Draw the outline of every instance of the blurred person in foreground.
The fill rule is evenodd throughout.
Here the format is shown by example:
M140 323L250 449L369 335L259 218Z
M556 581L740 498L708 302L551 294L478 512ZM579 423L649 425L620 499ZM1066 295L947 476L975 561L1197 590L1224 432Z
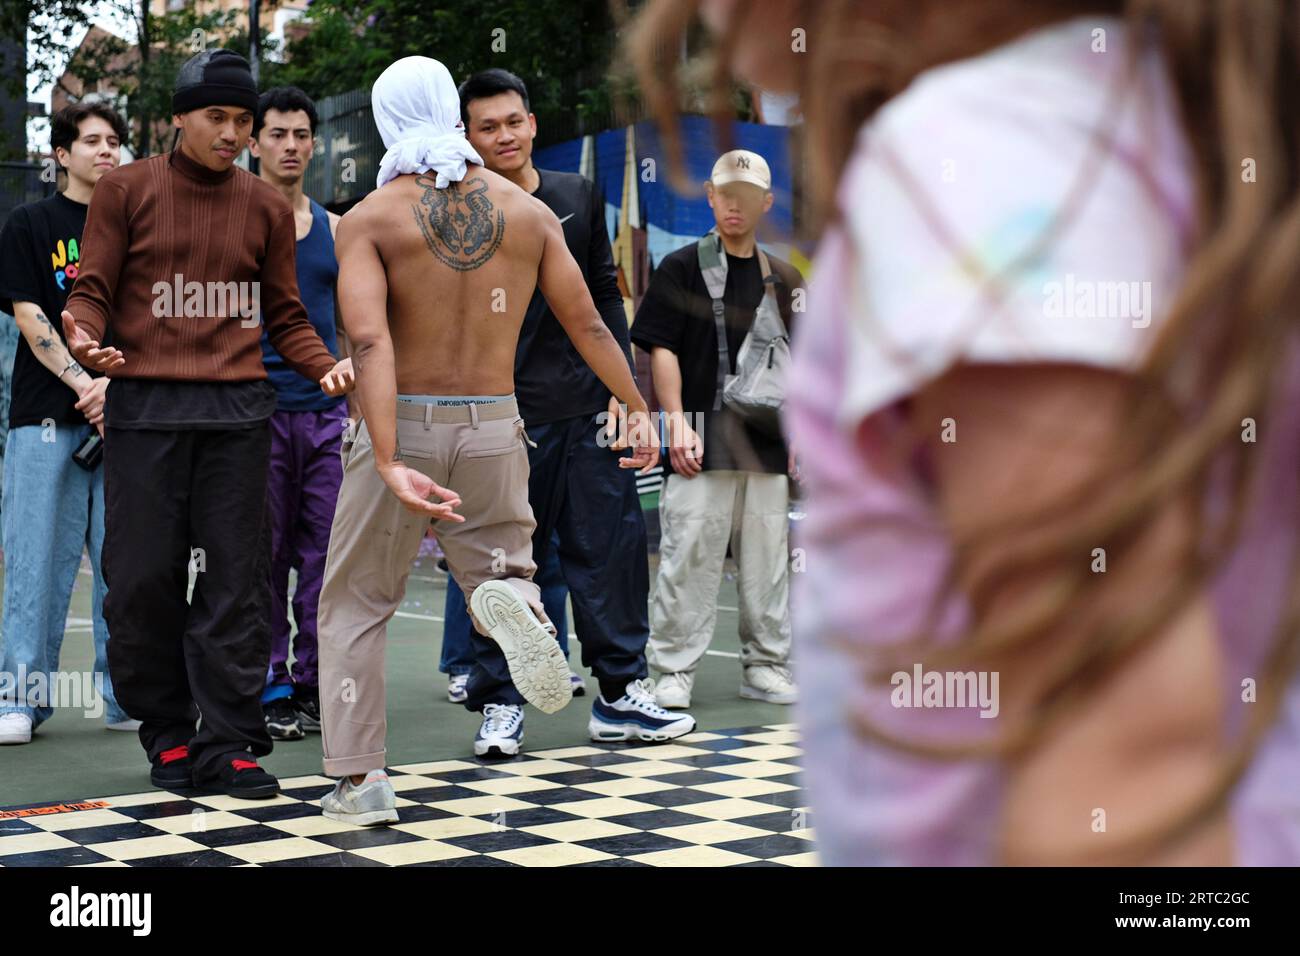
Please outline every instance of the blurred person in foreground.
M1296 549L1300 438L1300 371L1296 347L1300 169L1291 108L1300 8L1295 2L1190 5L1172 0L971 3L741 4L718 0L699 9L720 40L719 89L729 71L764 90L800 93L813 212L823 228L807 313L796 336L786 426L800 447L809 494L794 608L807 778L822 859L830 864L1294 864L1300 861L1300 691L1293 679L1297 622ZM646 94L673 146L675 90L655 51L674 51L695 3L661 0L645 11L630 44ZM790 50L794 29L806 30L806 54Z

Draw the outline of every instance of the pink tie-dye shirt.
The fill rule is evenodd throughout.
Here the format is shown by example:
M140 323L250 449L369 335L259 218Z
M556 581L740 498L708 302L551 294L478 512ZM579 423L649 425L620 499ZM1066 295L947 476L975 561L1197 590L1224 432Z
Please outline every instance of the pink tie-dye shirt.
M901 640L921 628L950 558L950 545L919 468L881 453L901 419L899 403L955 363L1073 363L1122 371L1140 365L1183 276L1194 219L1192 155L1177 123L1175 102L1158 53L1143 52L1133 86L1116 94L1130 52L1121 20L1087 17L1037 31L984 55L928 71L864 125L840 186L842 220L818 249L806 313L796 333L787 424L808 478L807 517L797 532L793 606L807 781L821 856L829 864L982 864L995 862L1002 776L995 760L931 761L863 740L848 716L861 711L886 728L941 737L990 732L975 710L900 711L889 705L890 686L871 686L862 676L860 651ZM1228 712L1240 721L1242 680L1257 675L1285 594L1285 576L1300 527L1300 366L1292 363L1272 411L1258 423L1259 482L1245 535L1213 585ZM1237 863L1300 864L1300 695L1295 684L1232 804ZM1067 228L990 297L987 279L1023 257L1081 182L1084 196ZM1090 168L1086 160L1098 126L1115 131L1104 161ZM943 610L939 633L958 633L967 611L957 599Z

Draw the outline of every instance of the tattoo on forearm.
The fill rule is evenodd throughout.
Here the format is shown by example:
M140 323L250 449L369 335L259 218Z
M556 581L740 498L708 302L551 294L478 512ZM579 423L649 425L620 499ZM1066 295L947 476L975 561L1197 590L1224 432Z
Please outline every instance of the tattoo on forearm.
M61 341L55 331L54 327L50 321L43 313L38 311L36 318L38 322L42 323L48 331L49 335L43 335L38 332L37 343L42 350L48 351L54 348Z
M505 224L504 211L495 208L488 195L488 183L477 175L439 190L435 186L435 177L423 175L416 179L424 191L420 201L412 209L430 252L440 261L459 272L478 268L491 258L503 239Z

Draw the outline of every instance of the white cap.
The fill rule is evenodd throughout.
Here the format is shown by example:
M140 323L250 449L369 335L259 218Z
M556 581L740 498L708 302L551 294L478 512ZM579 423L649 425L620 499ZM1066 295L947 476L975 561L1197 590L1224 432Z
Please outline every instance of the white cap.
M759 154L743 149L736 149L723 154L716 162L711 173L710 182L715 186L733 182L745 182L758 186L767 191L771 191L771 176L768 164Z

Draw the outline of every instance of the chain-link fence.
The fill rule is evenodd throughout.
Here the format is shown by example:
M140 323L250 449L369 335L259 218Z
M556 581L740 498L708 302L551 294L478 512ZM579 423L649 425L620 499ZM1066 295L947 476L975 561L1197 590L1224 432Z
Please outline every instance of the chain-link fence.
M305 178L304 189L307 194L335 211L354 203L374 189L380 161L385 151L373 119L369 90L355 90L319 100L316 105L319 119L316 138L316 151Z
M0 162L0 225L1 227L11 211L18 206L45 198L55 192L55 183L42 178L44 168L41 164L26 162Z

